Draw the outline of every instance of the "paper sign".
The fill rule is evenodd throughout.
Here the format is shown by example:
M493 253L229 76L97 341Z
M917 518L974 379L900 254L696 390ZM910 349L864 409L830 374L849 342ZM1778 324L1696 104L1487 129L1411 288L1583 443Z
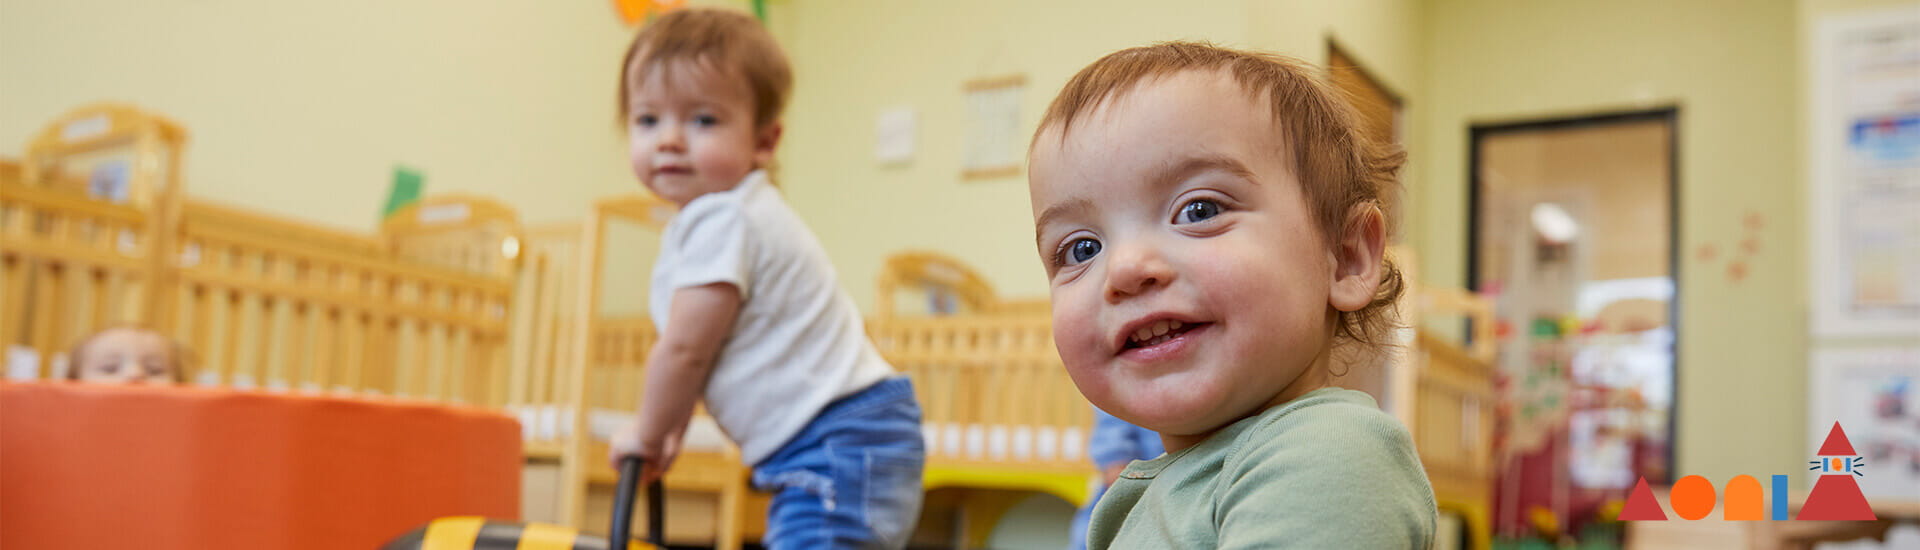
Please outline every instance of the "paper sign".
M70 122L61 129L61 139L68 142L78 141L106 133L111 127L111 122L107 115L102 114Z
M881 165L896 165L910 162L915 151L915 136L917 129L917 117L914 109L902 107L884 110L879 115L876 122L875 158Z

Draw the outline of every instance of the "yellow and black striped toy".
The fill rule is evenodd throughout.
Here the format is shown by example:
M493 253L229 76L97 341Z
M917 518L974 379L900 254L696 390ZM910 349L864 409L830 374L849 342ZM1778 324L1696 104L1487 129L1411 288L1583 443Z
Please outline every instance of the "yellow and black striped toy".
M648 487L648 505L649 538L647 542L634 541L629 537L634 497L634 483L639 478L640 464L639 459L630 457L623 460L614 504L611 537L604 539L569 527L551 524L498 521L475 516L438 518L383 545L381 550L617 550L609 541L628 541L624 550L651 550L662 547L660 538L664 525L662 488L657 481Z
M526 523L492 520L477 516L437 518L426 525L391 541L384 546L383 550L610 550L607 540L590 534L584 534L571 527L540 523ZM631 540L628 550L652 550L654 546Z

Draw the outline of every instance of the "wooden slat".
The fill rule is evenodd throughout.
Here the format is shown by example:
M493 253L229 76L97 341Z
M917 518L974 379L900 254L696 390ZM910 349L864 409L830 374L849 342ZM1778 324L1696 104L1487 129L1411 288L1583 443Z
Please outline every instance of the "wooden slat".
M108 222L118 222L119 226L130 227L141 227L146 219L145 213L132 206L101 201L84 196L48 188L30 186L21 182L0 182L0 200L30 212L55 213Z
M181 277L189 283L218 287L256 295L273 296L313 303L334 305L354 311L465 327L489 333L504 332L504 319L483 319L417 304L391 302L357 293L344 292L315 286L307 286L262 280L215 270L195 268L184 271Z

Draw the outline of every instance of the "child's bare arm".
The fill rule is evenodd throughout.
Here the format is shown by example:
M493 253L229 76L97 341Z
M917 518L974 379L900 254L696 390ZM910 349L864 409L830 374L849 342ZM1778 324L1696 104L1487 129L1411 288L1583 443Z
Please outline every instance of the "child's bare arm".
M737 287L726 282L678 289L672 295L668 321L648 356L645 386L635 429L622 441L613 442L613 458L635 454L646 461L642 482L651 482L664 473L678 455L680 439L704 390L719 350L730 335L741 304L741 296Z

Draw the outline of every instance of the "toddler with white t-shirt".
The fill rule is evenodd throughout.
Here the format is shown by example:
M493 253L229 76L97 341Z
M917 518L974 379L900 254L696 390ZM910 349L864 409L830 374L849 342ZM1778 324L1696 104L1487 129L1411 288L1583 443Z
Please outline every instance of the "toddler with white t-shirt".
M661 335L647 359L646 386L635 426L616 435L611 457L638 456L645 460L641 483L657 480L674 463L696 402L702 399L726 435L739 445L756 489L774 492L764 542L771 548L903 547L919 513L925 449L920 429L921 413L908 380L894 372L867 339L858 309L840 287L823 248L764 173L782 131L778 116L792 86L789 65L773 39L751 16L722 9L683 9L660 16L641 31L626 53L620 94L633 168L648 190L681 207L664 232L651 287L650 313Z

